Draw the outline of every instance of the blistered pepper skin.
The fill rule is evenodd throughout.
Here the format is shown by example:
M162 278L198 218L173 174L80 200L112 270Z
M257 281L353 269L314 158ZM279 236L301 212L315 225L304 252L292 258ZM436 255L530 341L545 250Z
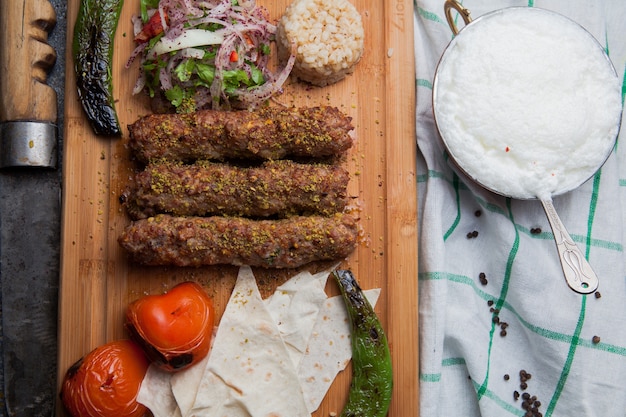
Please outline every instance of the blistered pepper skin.
M386 336L374 310L366 298L351 271L347 270L338 270L333 273L339 287L346 306L351 327L352 359L352 379L347 402L340 417L383 417L387 415L391 399L393 384L393 375L391 357Z
M93 130L96 135L111 136L121 136L121 129L115 108L113 96L112 69L111 71L114 47L114 38L124 0L81 0L77 18L75 23L72 49L78 96L86 115Z

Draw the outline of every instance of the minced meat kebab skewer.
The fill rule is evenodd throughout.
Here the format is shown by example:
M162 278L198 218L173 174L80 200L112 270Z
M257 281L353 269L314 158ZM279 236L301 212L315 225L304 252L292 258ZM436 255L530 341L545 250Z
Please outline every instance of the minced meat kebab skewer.
M328 215L343 211L347 204L347 185L350 177L346 169L337 164L308 163L304 164L288 160L266 161L258 166L244 167L223 163L200 161L190 165L166 161L151 163L134 176L133 184L123 196L124 204L130 216L134 219L148 218L162 212L178 216L196 216L221 215L252 217L284 217L297 214L315 214Z
M334 106L288 108L280 107L267 107L254 111L228 111L202 110L188 114L152 114L141 118L129 126L130 135L129 146L136 159L144 163L154 159L164 159L186 161L201 159L215 159L220 160L237 158L254 159L279 159L287 157L326 157L340 155L352 147L352 139L349 133L353 128L350 117L344 114Z
M162 266L198 266L223 264L246 265L268 268L295 268L314 261L337 260L347 257L356 247L358 234L357 220L349 214L342 213L331 216L299 216L278 220L255 220L239 217L176 217L168 215L161 215L132 222L119 237L118 242L129 254L133 261L143 265Z

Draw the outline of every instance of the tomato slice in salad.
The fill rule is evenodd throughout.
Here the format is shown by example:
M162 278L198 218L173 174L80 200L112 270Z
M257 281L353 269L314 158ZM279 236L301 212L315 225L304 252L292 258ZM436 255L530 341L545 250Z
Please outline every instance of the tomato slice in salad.
M162 18L161 13L154 13L143 27L139 33L135 36L134 41L139 44L147 42L151 39L160 34L164 32L163 19L165 22L165 24L169 24L169 20L166 13Z

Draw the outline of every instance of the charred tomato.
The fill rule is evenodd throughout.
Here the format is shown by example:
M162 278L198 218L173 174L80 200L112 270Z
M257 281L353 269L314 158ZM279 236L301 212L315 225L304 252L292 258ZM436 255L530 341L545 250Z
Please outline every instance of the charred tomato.
M118 340L99 346L72 365L65 374L60 394L61 399L68 412L74 417L142 417L148 409L136 401L141 383L147 370L149 363L143 351L137 344L130 340Z
M210 347L215 317L212 300L200 285L191 281L187 281L177 285L164 294L158 295L148 295L138 299L130 304L127 310L125 325L132 339L142 346L150 360L163 369L170 371L176 371L184 369L198 362L208 354Z

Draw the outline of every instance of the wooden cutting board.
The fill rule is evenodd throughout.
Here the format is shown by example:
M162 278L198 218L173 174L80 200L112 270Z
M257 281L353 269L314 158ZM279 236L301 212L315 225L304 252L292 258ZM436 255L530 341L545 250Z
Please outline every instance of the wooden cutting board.
M363 288L383 288L376 310L389 338L394 368L394 392L389 417L418 416L417 220L414 67L412 3L408 0L356 0L355 4L362 15L366 35L364 55L352 77L330 87L312 88L290 81L278 102L290 105L334 105L352 117L357 139L347 161L351 176L349 191L360 206L364 241L341 266L352 269ZM132 171L125 144L128 139L127 125L149 112L145 97L131 95L139 67L124 68L133 47L131 17L139 12L139 1L125 1L116 35L113 74L116 108L125 133L121 139L94 137L77 99L71 52L73 28L80 0L69 0L64 134L62 251L59 309L59 334L58 385L69 366L98 345L124 337L123 314L128 303L144 294L162 292L180 281L192 279L201 283L214 298L219 318L228 300L237 272L235 267L218 267L195 269L161 268L142 268L129 264L116 239L129 221L118 201ZM315 417L327 416L342 409L350 380L349 369L339 375ZM283 271L256 271L261 288L269 290L293 274ZM272 19L279 19L289 0L258 0L269 10ZM330 279L328 292L337 291ZM59 403L58 416L65 415Z

